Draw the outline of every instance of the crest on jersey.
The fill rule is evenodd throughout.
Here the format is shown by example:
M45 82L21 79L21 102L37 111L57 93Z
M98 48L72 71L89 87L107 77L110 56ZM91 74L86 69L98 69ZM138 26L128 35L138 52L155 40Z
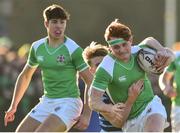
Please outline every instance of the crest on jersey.
M57 62L63 63L65 60L65 56L63 55L59 55L57 58Z

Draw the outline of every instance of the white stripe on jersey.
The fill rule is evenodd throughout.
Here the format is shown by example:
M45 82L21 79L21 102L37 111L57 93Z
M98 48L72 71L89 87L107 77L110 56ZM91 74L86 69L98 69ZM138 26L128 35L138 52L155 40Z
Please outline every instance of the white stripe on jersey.
M113 72L115 61L113 58L108 55L106 56L105 56L102 62L99 66L100 67L104 69L112 78L113 76Z
M70 55L72 55L73 52L79 47L76 42L75 42L71 39L67 37L67 39L65 43L65 47L66 46L68 50Z
M131 53L133 54L138 52L141 48L137 45L138 46L132 46L131 49Z
M45 38L43 38L37 41L33 42L32 46L34 49L36 54L36 51L41 44L44 44L47 38L46 36Z

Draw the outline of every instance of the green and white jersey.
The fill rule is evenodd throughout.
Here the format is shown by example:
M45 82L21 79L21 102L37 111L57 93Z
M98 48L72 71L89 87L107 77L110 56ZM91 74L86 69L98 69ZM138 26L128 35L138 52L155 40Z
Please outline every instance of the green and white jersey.
M41 70L42 78L44 89L44 94L49 98L58 98L75 97L79 97L80 95L79 89L77 85L78 84L77 79L77 71L81 71L85 70L88 66L87 65L84 61L82 57L82 48L77 45L74 41L67 37L64 43L62 44L57 48L53 48L48 45L47 38L44 38L33 43L31 48L30 51L27 63L30 67L39 67Z
M107 55L103 60L97 69L92 85L92 87L103 92L106 91L109 96L114 104L121 102L125 103L128 97L128 90L129 88L132 84L140 79L144 79L144 88L140 95L138 97L131 110L130 114L128 118L129 119L135 118L137 116L144 110L147 105L152 99L154 95L152 89L151 84L146 74L139 66L136 60L137 56L137 51L139 50L135 50L135 53L132 53L131 57L128 63L125 63L121 61L116 58L111 54Z
M173 98L172 99L172 104L180 106L180 52L176 52L175 55L176 55L176 59L168 66L167 71L172 72L174 72L174 81L173 86L174 84L174 89L176 89L177 93L177 97Z

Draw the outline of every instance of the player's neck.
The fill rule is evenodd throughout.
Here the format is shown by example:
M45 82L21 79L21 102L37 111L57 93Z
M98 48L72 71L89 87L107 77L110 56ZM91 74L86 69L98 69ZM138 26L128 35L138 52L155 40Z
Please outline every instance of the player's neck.
M58 46L64 43L64 37L62 37L57 39L55 38L48 38L48 42L49 46L54 47L60 47Z

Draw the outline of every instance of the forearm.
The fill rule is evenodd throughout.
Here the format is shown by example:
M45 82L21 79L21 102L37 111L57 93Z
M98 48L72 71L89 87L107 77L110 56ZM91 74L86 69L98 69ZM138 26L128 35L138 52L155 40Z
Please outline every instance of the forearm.
M18 105L23 96L29 85L31 79L27 78L25 75L21 74L20 74L17 79L15 86L12 100L11 105L11 107L17 108Z
M91 116L92 112L92 111L89 105L88 101L89 97L88 99L88 92L90 87L91 86L87 85L84 92L84 104L83 113L88 116Z
M155 39L153 37L149 37L145 39L145 41L144 39L142 43L147 45L148 46L157 50L163 50L164 47Z
M102 97L104 93L103 91L100 91L93 88L91 88L91 90L89 98L89 102L91 109L101 113L108 113L112 110L110 110L113 105L111 104L106 104L102 101Z
M123 116L122 119L122 124L121 122L122 126L123 126L125 122L126 122L131 111L131 109L133 105L133 103L132 103L127 100L125 103L126 106L123 112L121 113L123 113L122 116Z
M104 113L110 113L110 110L113 105L111 104L105 104L105 103L100 100L102 99L92 99L94 100L90 101L90 105L91 109L97 112Z
M91 74L88 69L87 69L83 71L79 73L79 74L81 78L85 83L84 98L84 102L83 100L84 104L82 115L88 118L89 119L90 119L92 111L89 106L88 100L89 98L88 94L92 80L93 76Z

